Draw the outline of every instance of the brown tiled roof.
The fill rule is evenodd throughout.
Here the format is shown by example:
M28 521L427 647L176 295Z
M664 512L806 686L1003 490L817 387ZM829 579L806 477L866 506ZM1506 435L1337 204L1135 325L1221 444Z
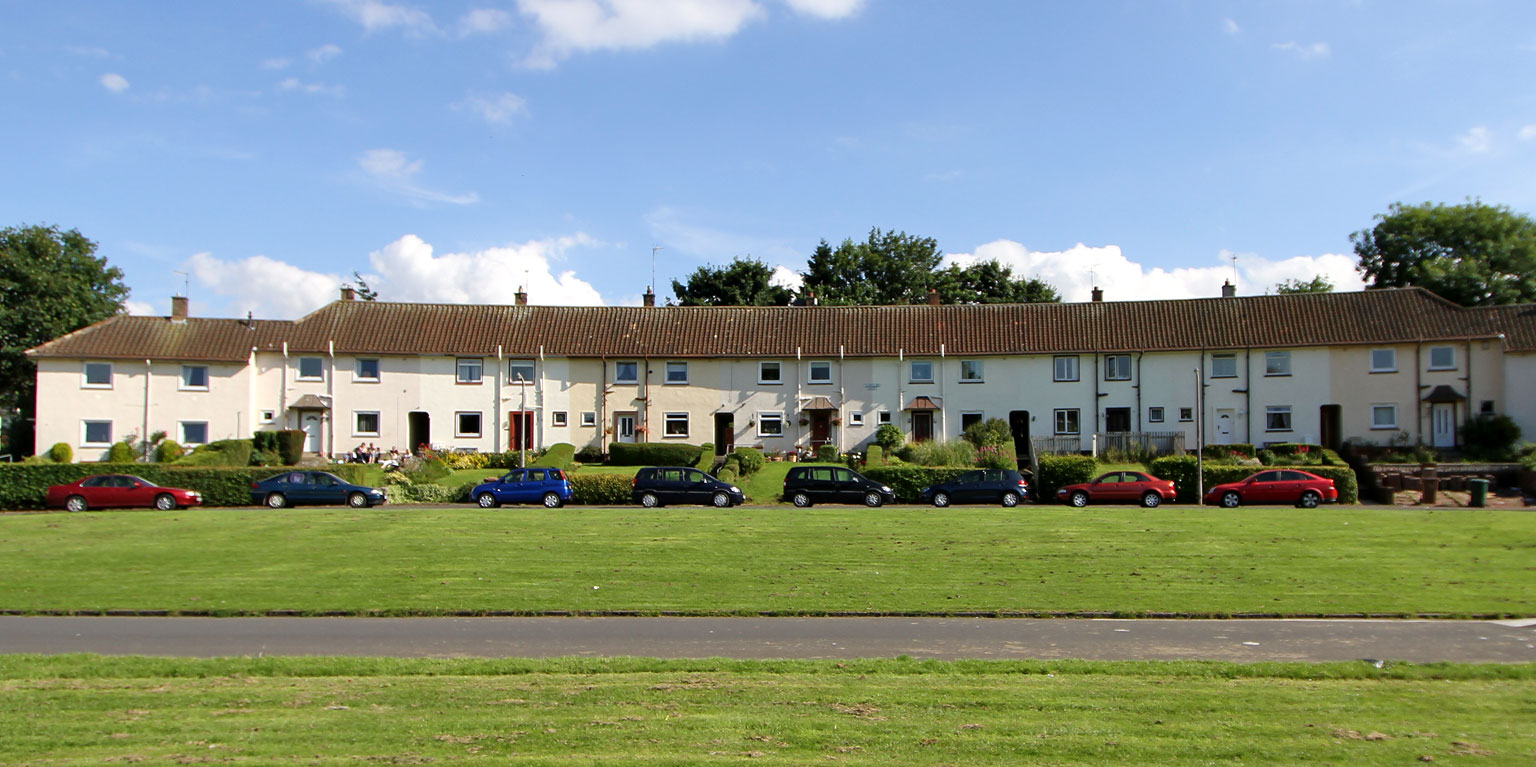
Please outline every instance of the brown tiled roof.
M908 410L934 410L941 409L936 402L937 398L931 398L928 396L917 396L903 409Z
M117 317L33 349L34 356L243 360L252 346L276 349L286 340L294 352L325 353L333 342L337 353L476 355L532 356L538 354L572 357L815 357L852 356L1025 354L1338 345L1494 337L1508 320L1535 334L1531 317L1462 308L1418 288L1342 293L1175 300L1049 304L778 307L561 307L336 301L294 322L257 321L252 331L240 320L192 319L180 327L163 318Z
M819 410L837 410L836 406L834 406L829 398L825 396L813 396L801 409L806 411Z
M1496 330L1505 334L1505 344L1510 351L1536 352L1536 304L1520 304L1484 308L1480 310L1488 313Z

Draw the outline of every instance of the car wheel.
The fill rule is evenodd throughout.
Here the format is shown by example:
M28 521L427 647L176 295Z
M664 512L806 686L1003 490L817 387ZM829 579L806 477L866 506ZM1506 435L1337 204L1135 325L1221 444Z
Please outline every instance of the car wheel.
M801 508L809 508L812 504L812 500L808 494L802 491L803 492L796 492L792 497L792 502L794 506Z
M1002 506L1007 507L1016 507L1020 501L1020 496L1016 493L1011 491L1003 493L1002 502Z
M950 498L947 493L941 492L936 492L932 498L932 504L936 507L944 508L950 505Z
M642 495L641 500L641 505L648 508L654 508L660 506L660 499L653 493L647 492Z
M84 497L78 495L74 495L67 498L65 507L68 511L75 512L87 510L88 505Z
M715 507L722 508L729 507L731 504L731 498L726 492L716 492L712 498L712 502Z
M1299 500L1298 507L1310 509L1315 508L1319 505L1321 499L1319 494L1313 491L1306 491L1301 496Z
M1160 506L1162 500L1160 494L1153 492L1148 492L1142 497L1141 506L1148 508L1155 508Z
M347 501L349 506L353 508L364 508L368 506L368 501L365 495L354 492L349 495Z
M883 502L883 498L880 493L871 491L866 493L864 500L864 502L867 507L876 508L881 506Z
M159 510L174 510L177 505L174 497L168 494L160 494L155 498L154 507Z
M1234 491L1227 491L1220 497L1220 505L1225 508L1236 508L1240 506L1241 502L1240 495Z
M280 493L270 493L266 498L266 506L276 509L285 507L287 503L285 496Z
M488 509L498 507L499 503L491 492L483 492L477 496L476 500L479 507Z
M551 492L547 492L542 499L543 505L547 508L558 508L562 506L563 502L557 493Z
M1070 497L1070 504L1074 507L1080 508L1088 506L1089 498L1086 492L1080 491L1074 491Z

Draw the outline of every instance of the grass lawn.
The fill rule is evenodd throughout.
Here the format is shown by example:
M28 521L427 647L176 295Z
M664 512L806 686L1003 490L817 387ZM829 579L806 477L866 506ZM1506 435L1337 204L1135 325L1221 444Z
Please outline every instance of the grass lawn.
M1536 719L1531 693L1536 666L1371 667L1366 664L1244 666L1206 663L827 661L677 661L562 659L542 661L469 661L318 658L181 660L79 656L7 656L0 666L0 763L61 764L222 762L319 765L450 762L458 764L752 764L951 765L1045 764L1116 765L1300 764L1405 765L1431 761L1455 764L1529 764L1536 752Z
M773 461L764 463L763 468L739 483L750 504L780 504L784 481L791 468L804 465L831 465L847 467L844 463L828 463Z
M441 614L459 612L630 611L692 614L959 613L972 612L1107 611L1123 615L1269 613L1289 615L1355 613L1536 616L1536 515L1513 511L1266 507L1234 511L1186 507L1148 511L1130 507L927 508L663 508L439 508L386 506L377 509L313 508L18 514L0 516L0 608L29 611L136 609L246 614L280 610L391 614Z

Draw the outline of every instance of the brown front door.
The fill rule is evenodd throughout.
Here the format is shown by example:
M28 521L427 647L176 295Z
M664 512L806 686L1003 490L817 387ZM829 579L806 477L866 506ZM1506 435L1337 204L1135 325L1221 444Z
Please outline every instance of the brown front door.
M734 447L734 415L729 413L716 413L715 418L715 455L727 455L731 453Z
M508 415L508 450L513 451L534 448L533 411L510 411Z
M921 411L912 411L913 441L918 442L925 442L933 439L933 411L923 410Z
M817 446L830 443L830 411L819 410L810 412L811 439L812 445Z

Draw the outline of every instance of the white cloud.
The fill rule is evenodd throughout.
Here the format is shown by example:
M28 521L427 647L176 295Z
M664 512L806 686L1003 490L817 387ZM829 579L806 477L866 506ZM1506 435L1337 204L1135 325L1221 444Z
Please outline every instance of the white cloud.
M164 316L163 312L157 312L154 306L148 302L133 300L128 300L124 302L124 308L128 314L136 316Z
M513 18L510 13L499 9L473 9L462 16L459 22L459 33L463 36L475 34L489 34L497 32L512 26Z
M575 276L574 270L553 271L550 261L562 259L566 250L576 247L588 247L598 244L582 232L574 235L545 240L536 240L468 253L435 254L432 246L414 235L407 235L371 254L369 260L378 278L377 283L369 275L369 285L379 290L381 299L388 300L483 304L511 304L516 287L526 287L530 304L580 306L604 304L602 297L591 284Z
M435 26L430 16L425 12L402 5L391 4L380 0L324 0L364 27L365 31L370 32L398 27L409 33L418 34L434 31Z
M376 149L365 152L358 160L358 165L374 185L386 191L401 195L417 203L444 203L458 205L466 205L478 202L478 195L472 192L458 195L428 189L417 184L415 178L424 164L421 160L409 161L401 151L390 149Z
M1291 53L1304 60L1327 58L1332 53L1328 43L1320 42L1305 45L1292 41L1283 43L1278 43L1271 46L1276 50Z
M804 279L795 269L782 265L776 265L769 281L771 285L775 285L789 288L795 291L799 291L803 285Z
M469 109L490 123L507 123L513 118L527 113L526 101L510 91L499 94L483 95L470 94L458 107Z
M130 87L128 80L122 76L116 73L109 73L102 75L99 79L99 83L108 90L114 93L121 93Z
M339 98L345 95L345 87L341 85L329 85L321 83L307 83L295 78L291 77L283 80L277 84L278 90L286 92L294 92L312 95L325 95Z
M1090 301L1092 286L1103 288L1105 300L1140 300L1215 297L1221 296L1221 286L1234 275L1228 250L1216 255L1209 266L1149 270L1125 257L1118 245L1092 247L1081 244L1061 252L1035 252L1011 240L1000 240L978 246L973 253L947 254L944 261L964 266L983 260L996 260L1012 268L1017 277L1038 277L1053 285L1065 301ZM1284 279L1309 280L1320 274L1342 291L1362 290L1365 285L1355 270L1356 258L1346 255L1301 256L1275 261L1251 254L1240 254L1237 262L1239 295L1262 294Z
M280 70L285 69L291 65L291 60L287 58L273 58L262 61L260 65L263 70Z
M1224 33L1230 36L1237 36L1241 34L1241 28L1236 21L1230 18L1224 18L1222 24Z
M1462 150L1471 153L1485 153L1491 150L1491 136L1489 130L1484 126L1476 126L1458 138L1458 144Z
M795 11L802 14L828 19L839 19L851 16L858 12L863 4L863 0L785 0L786 4Z
M244 316L248 311L263 319L292 319L314 310L339 296L340 276L306 270L286 262L259 255L236 261L223 261L205 252L194 254L186 263L186 268L199 285L226 299L225 312L233 316Z
M334 44L327 44L309 51L306 55L312 61L318 64L324 63L338 56L342 53L342 49L338 46Z
M636 50L672 42L715 41L730 38L747 23L764 15L763 9L751 0L518 0L518 8L525 15L532 17L544 37L527 62L531 66L551 67L559 60L575 53L600 50Z
M1521 140L1527 140L1536 139L1536 124L1529 124L1524 126L1523 126L1518 135Z

